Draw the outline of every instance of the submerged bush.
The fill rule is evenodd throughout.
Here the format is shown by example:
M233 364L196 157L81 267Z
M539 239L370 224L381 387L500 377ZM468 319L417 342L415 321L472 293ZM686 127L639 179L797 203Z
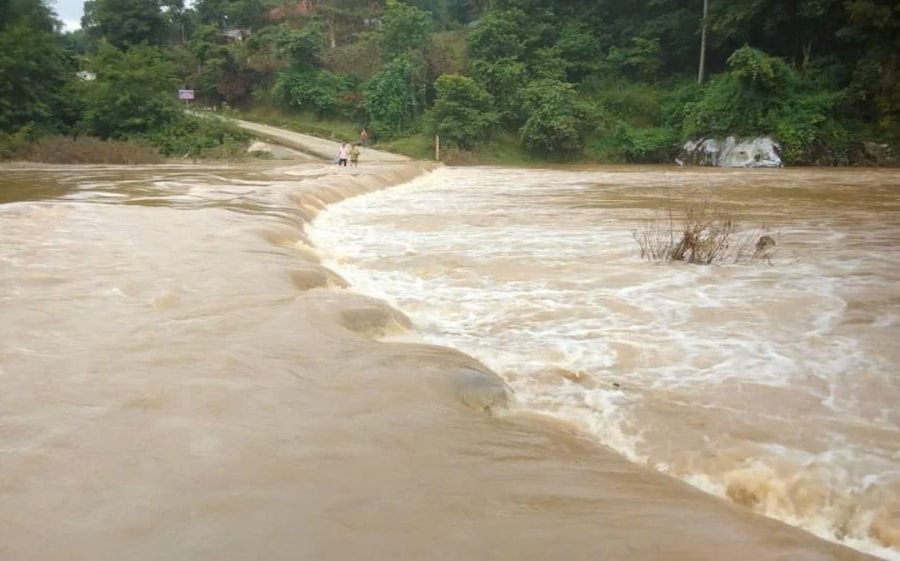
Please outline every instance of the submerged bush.
M666 210L657 213L632 231L632 235L639 248L641 258L658 263L677 261L697 264L738 263L769 259L775 243L765 227L743 228L732 213L706 199L695 201L688 201L676 210L673 206L673 201L669 197Z

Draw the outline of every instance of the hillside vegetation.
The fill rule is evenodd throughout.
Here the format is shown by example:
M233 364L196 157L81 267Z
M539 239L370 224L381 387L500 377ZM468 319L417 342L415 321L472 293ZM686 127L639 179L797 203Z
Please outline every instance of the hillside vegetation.
M42 137L60 135L141 142L167 156L234 156L247 138L226 124L187 116L176 96L177 89L194 89L193 107L245 114L307 132L354 141L363 126L379 146L426 158L437 133L447 156L459 162L597 161L602 162L670 162L684 140L707 136L770 135L780 143L787 164L847 165L864 140L898 146L900 129L900 13L894 0L709 0L706 19L702 0L198 0L188 9L181 0L88 0L81 30L64 34L47 3L36 0L0 0L0 157L17 157Z

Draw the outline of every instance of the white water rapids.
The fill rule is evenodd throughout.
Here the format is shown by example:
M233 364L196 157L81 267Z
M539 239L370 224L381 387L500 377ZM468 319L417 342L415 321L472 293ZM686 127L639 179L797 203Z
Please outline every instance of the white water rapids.
M693 171L640 168L569 170L523 170L496 168L446 168L404 186L351 199L330 208L315 220L309 235L329 265L347 279L356 291L386 300L411 316L417 330L410 337L462 349L498 371L515 390L519 407L561 419L624 456L813 533L889 559L900 559L900 236L900 176L892 172L847 170ZM705 266L652 264L640 259L631 230L668 202L700 195L727 206L743 224L770 226L779 246L771 263Z

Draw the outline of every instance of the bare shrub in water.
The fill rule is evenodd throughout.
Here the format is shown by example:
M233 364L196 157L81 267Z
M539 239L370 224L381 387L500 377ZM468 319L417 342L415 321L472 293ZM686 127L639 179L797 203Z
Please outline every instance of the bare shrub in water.
M666 210L657 212L654 217L645 221L638 227L632 230L632 236L638 245L642 259L658 263L677 261L699 264L755 262L769 259L776 243L765 227L747 228L741 227L732 213L714 203L708 198L697 201L689 201L678 209L674 208L672 198L668 197Z

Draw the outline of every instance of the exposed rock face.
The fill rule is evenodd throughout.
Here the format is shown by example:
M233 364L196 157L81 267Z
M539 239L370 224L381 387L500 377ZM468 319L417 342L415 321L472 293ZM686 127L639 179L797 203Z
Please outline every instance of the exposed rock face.
M779 153L780 147L777 142L768 137L764 137L740 140L732 135L724 139L708 138L685 142L678 160L689 164L705 166L749 168L762 167L784 167Z

